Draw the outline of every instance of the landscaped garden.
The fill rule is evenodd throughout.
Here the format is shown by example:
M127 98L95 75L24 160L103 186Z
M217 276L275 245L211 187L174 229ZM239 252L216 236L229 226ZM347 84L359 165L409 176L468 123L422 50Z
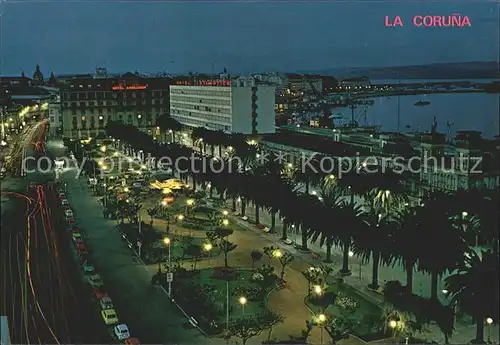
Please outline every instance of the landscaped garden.
M175 280L173 284L173 295L175 299L189 315L196 319L202 329L209 334L218 334L226 330L227 322L230 327L242 320L251 320L255 324L265 319L280 318L276 315L272 315L267 308L267 296L276 283L276 274L271 266L265 265L254 270L249 270L221 267L198 270L194 269L185 269L179 262L174 268Z
M401 189L399 179L391 174L376 176L348 176L342 179L332 175L320 176L298 171L292 172L294 182L305 184L307 193L297 193L292 190L293 185L283 173L271 164L250 166L252 173L230 174L227 170L217 174L198 174L195 169L179 176L186 181L192 179L193 189L198 184L210 185L209 192L216 191L222 201L232 199L235 210L235 200L241 201L241 215L245 217L245 207L250 201L255 204L255 223L259 225L259 212L265 209L271 210L273 218L270 229L274 230L276 215L284 216L282 238L287 240L287 229L294 226L302 230L302 248L307 248L308 240L320 239L322 246L326 246L326 260L331 261L333 246L344 246L342 273L349 273L350 248L373 265L371 290L379 290L378 266L401 265L407 272L406 288L400 291L384 290L385 305L378 307L338 280L325 282L319 286L322 302L309 298L305 301L313 312L324 311L325 326L334 340L348 331L370 341L376 337L400 335L411 336L421 325L434 321L450 336L453 325L453 314L447 313L451 309L438 303L438 277L447 272L454 274L444 282L450 298L456 298L459 309L476 317L478 333L475 340L482 340L485 317L491 315L496 323L498 310L490 309L497 299L498 285L485 283L491 278L485 274L476 279L473 270L484 267L481 272L489 272L491 267L497 268L497 260L482 260L497 257L497 253L481 253L481 260L471 253L469 246L473 242L467 232L462 231L476 216L488 220L488 213L461 198L444 195L428 195L422 205L410 207ZM174 239L171 249L176 257L184 255L184 248L190 245L174 248L192 240L190 252L194 254L183 258L198 258L205 244L210 244L213 252L218 248L227 256L234 244L228 242L214 243L211 238L217 228L225 228L220 211L212 221L208 206L203 203L204 195L199 197L192 194L176 194L175 202L166 209L168 222L177 222L178 228L189 229L190 236L208 233L204 238L193 240L183 238L186 232L182 230L178 239ZM124 140L126 149L133 153L145 151L158 158L162 156L183 157L193 152L189 149L172 145L159 147L151 143L148 138L137 135L137 140L128 140L136 133L134 129L114 123L108 130L109 134ZM431 297L432 301L412 294L413 282L412 272L416 270L428 273L432 276ZM359 211L353 202L344 202L344 195L360 197L370 206L367 211ZM485 228L478 229L480 243L499 243L497 234L491 235ZM229 152L235 151L241 156L250 149L243 143L239 147L230 137L226 146ZM204 274L197 275L196 259L194 259L187 273L193 282ZM424 238L430 250L421 251L414 245ZM324 227L323 224L335 224L340 220L349 227ZM464 252L472 255L464 269ZM486 205L485 200L470 197L479 205ZM448 248L448 255L442 255L442 248ZM438 304L440 312L432 312ZM314 195L307 190L314 187ZM470 308L478 304L482 308ZM466 281L460 277L473 278ZM400 214L401 207L407 210ZM463 285L471 289L462 289Z

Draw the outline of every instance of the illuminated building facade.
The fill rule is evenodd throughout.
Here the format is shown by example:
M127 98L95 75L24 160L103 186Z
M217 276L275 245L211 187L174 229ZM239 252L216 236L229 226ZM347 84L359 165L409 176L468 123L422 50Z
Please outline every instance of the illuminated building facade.
M226 80L197 81L193 83L184 82L180 85L171 85L170 90L170 115L187 128L205 127L215 130L222 130L228 132L248 134L252 135L264 133L275 133L275 86L238 86Z
M61 115L63 131L63 136L74 139L94 137L103 133L107 122L111 120L120 120L127 124L131 124L151 135L156 136L161 135L156 127L156 118L169 112L169 87L172 79L143 77L132 73L127 73L119 77L107 78L84 77L71 79L61 90Z

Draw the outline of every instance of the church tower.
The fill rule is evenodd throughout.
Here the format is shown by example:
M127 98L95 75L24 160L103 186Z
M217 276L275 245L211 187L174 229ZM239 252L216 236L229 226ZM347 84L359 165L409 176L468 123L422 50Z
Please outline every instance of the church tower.
M40 67L37 63L36 68L36 69L33 75L33 84L36 85L42 85L44 80L44 78L42 72L40 71Z

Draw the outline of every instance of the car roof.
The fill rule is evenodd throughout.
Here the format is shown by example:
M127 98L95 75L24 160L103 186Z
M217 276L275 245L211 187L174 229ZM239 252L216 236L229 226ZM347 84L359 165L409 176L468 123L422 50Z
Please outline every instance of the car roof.
M103 310L104 314L116 314L116 313L115 309L107 309Z
M115 328L121 331L126 331L124 330L128 331L128 326L125 324L120 324L116 326L115 327Z

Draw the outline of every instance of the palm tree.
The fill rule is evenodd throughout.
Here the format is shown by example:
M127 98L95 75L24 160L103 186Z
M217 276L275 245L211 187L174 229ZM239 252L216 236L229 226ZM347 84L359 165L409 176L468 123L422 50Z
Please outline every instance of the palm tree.
M446 288L452 297L451 303L456 304L462 310L468 313L474 317L476 324L476 338L471 342L479 344L484 344L484 323L486 318L491 318L497 323L499 319L499 279L498 275L499 267L499 258L498 254L491 250L478 253L471 251L466 259L465 266L460 269L445 279Z
M372 175L374 187L367 195L370 201L378 212L384 215L393 214L405 204L407 200L407 191L402 183L402 182L406 177L406 175L397 173L390 171L387 171L378 173Z
M297 167L293 171L292 176L294 181L299 184L303 184L305 187L305 193L309 195L310 186L319 183L322 175L319 173L321 170L319 166L320 164L318 158L314 158L309 161L308 159L304 157ZM310 162L306 165L305 162Z
M418 212L422 212L420 233L421 238L425 239L425 243L420 242L423 247L420 251L418 261L418 270L431 273L431 298L437 300L438 279L441 274L461 268L464 263L464 255L469 249L464 239L463 230L456 227L453 220L453 211L451 200L453 196L438 192L434 192L425 198L424 205Z
M340 206L338 223L342 225L339 229L339 237L343 250L343 265L340 271L341 275L350 275L351 271L349 268L349 250L352 245L353 238L355 238L357 233L361 233L364 228L362 224L361 217L363 213L361 206L343 201Z
M163 114L156 119L156 124L164 133L168 131L172 131L173 142L175 142L175 136L176 132L178 132L182 129L182 125L176 120L169 115L167 114Z
M362 225L361 231L355 233L353 241L353 253L360 255L365 263L372 259L372 282L367 286L371 289L375 290L379 288L378 280L379 274L379 266L381 262L385 264L392 262L391 243L390 235L394 232L394 220L389 216L383 216L376 211L372 206L361 215Z
M408 207L397 213L396 218L396 225L392 241L394 257L394 264L398 263L402 265L405 269L407 277L407 282L406 286L410 294L413 293L413 272L418 260L420 253L423 250L417 244L421 241L422 225L421 217L426 216L421 210Z
M312 220L307 220L306 222L311 225L308 235L314 243L320 237L320 246L326 245L326 258L325 262L332 262L331 257L331 249L333 245L339 241L339 230L332 225L334 224L338 224L338 218L339 218L342 200L336 189L321 189L320 196L323 200L321 207L316 214L312 215L314 217L318 220L317 222L322 224L321 228Z
M191 138L193 142L193 146L195 147L199 147L202 154L206 152L206 138L208 130L204 127L197 127L192 130L191 134Z

